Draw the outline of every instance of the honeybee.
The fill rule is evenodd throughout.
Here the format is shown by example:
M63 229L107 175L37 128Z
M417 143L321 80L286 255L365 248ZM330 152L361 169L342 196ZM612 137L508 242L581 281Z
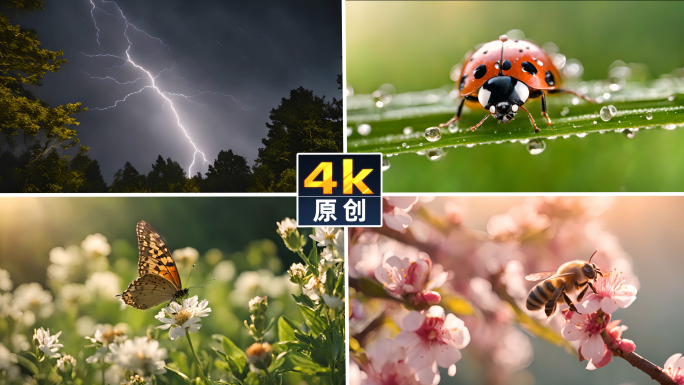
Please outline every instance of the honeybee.
M529 281L542 281L533 287L528 295L526 302L526 308L531 311L535 311L544 307L547 318L554 314L558 304L566 303L572 311L578 311L570 298L567 294L582 289L577 296L577 302L581 301L589 287L595 293L597 293L591 281L596 281L599 275L603 277L602 272L591 260L597 251L595 251L588 261L577 260L568 262L560 266L557 271L552 271L542 272L528 275L524 278Z

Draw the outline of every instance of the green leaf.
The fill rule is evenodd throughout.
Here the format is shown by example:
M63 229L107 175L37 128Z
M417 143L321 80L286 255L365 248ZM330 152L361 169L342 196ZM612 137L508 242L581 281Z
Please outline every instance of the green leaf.
M323 333L327 326L327 322L318 314L310 308L305 306L299 305L300 311L304 317L306 323L314 334Z
M297 295L293 294L292 295L293 297L297 303L297 304L305 306L312 308L316 306L314 303L309 297L304 294Z
M181 351L172 351L169 355L178 368L179 372L190 372L187 360L187 357L185 353Z
M222 335L213 335L212 338L221 341L223 350L228 363L231 364L231 360L233 362L238 373L242 374L244 370L247 365L247 357L244 351L239 348L228 338ZM232 364L230 368L233 368Z
M319 256L318 254L316 242L313 242L313 245L308 257L310 262L312 266L316 269L318 268Z
M540 132L535 133L526 114L521 110L513 121L504 125L491 118L473 132L468 129L475 125L486 115L486 111L479 109L463 113L456 132L452 132L446 128L441 129L441 139L431 143L424 136L425 130L448 121L455 113L458 100L451 99L447 94L453 87L393 96L395 101L381 109L374 108L369 95L356 95L349 100L348 119L350 128L362 123L371 124L372 132L364 137L355 132L348 139L348 152L380 152L384 154L427 153L432 150L483 144L493 144L558 138L577 135L582 136L593 133L654 128L684 125L684 95L678 95L672 100L667 99L671 94L684 92L684 86L674 86L675 82L664 82L654 81L646 84L640 83L629 84L621 91L613 93L610 99L601 104L593 104L583 101L576 105L571 104L572 96L548 97L548 111L553 123L549 127L541 114L541 103L533 99L525 105L534 117ZM618 114L606 122L601 119L599 113L602 106L615 105ZM586 82L589 89L605 87L604 81ZM404 136L403 129L410 125L415 132ZM427 95L439 96L430 101ZM647 111L653 115L648 119Z
M278 319L278 337L280 341L295 341L294 332L295 328L292 323L283 316Z
M272 367L281 373L288 372L296 372L314 375L317 373L328 371L328 369L317 364L308 356L299 352L291 351L283 353L277 357Z
M193 383L193 380L192 380L186 375L177 369L167 366L165 366L166 369L171 372L175 374L185 381L186 383L191 384Z
M26 369L34 376L38 374L39 372L37 365L30 359L20 354L16 354L18 355L15 355L19 364Z

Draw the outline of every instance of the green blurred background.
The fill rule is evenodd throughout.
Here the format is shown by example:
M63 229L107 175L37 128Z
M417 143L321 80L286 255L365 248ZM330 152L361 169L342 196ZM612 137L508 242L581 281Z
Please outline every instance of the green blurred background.
M369 94L385 83L394 84L398 93L431 89L450 84L449 71L474 45L492 40L512 29L521 29L527 38L539 44L554 42L568 59L577 58L584 66L583 80L607 79L610 64L619 59L627 63L644 63L653 78L672 73L684 65L684 22L684 2L425 2L372 2L346 1L346 65L347 81L356 94ZM633 140L614 133L546 142L548 147L544 153L532 157L519 143L453 149L440 161L430 162L424 156L404 155L390 158L391 168L384 173L384 190L389 192L514 191L684 191L684 178L677 177L684 172L684 131L642 130Z
M256 198L242 197L220 198L194 197L180 198L168 197L92 198L82 197L46 198L23 197L19 198L0 198L0 267L9 271L16 286L22 283L35 281L45 285L49 251L53 248L80 244L88 234L102 233L112 245L113 258L119 250L135 262L137 258L136 222L146 220L161 234L171 251L186 247L192 247L198 250L201 256L211 249L219 249L226 258L230 258L231 254L241 252L252 242L269 239L274 252L282 261L282 266L286 267L300 259L286 249L276 230L276 222L286 217L295 217L295 199L283 197ZM235 260L238 267L245 261ZM181 276L185 280L187 271ZM283 271L273 271L277 275ZM251 267L243 264L244 269ZM134 255L128 255L132 250Z

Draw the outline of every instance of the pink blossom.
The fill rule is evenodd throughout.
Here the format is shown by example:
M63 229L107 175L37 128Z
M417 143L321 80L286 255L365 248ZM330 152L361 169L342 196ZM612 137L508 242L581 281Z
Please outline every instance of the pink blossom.
M412 223L412 218L408 213L414 205L418 201L418 197L396 197L385 197L383 204L383 221L384 225L394 230L402 232Z
M606 346L601 336L601 332L605 330L610 318L609 314L599 316L596 312L587 315L565 310L564 315L567 323L563 328L561 332L564 338L569 341L579 341L579 351L583 357L586 357L595 366L605 358Z
M389 339L385 339L374 343L366 348L366 356L368 360L368 364L362 366L366 376L361 375L359 383L363 385L418 385L419 383L416 377L416 373L406 362L407 352L403 347L397 347L393 340ZM431 383L423 385L430 385Z
M631 340L622 338L622 333L629 328L624 325L619 325L621 321L620 320L616 320L609 323L606 328L608 332L608 334L611 338L612 342L609 347L613 349L617 348L625 352L630 353L634 351L636 347L634 342Z
M444 271L440 264L433 266L428 255L421 252L415 261L407 257L401 258L393 256L385 260L382 265L375 270L375 276L378 281L383 284L387 291L395 297L401 297L407 295L416 294L413 299L414 302L438 303L441 299L439 294L432 290L440 287L445 283L448 277L448 273Z
M455 365L462 357L460 350L470 343L470 334L463 321L452 314L445 315L444 309L439 306L432 306L428 310L419 312L411 311L403 320L403 331L398 334L394 341L397 346L406 348L408 353L408 364L420 374L425 373L429 368L434 374L435 365L445 368L449 368L449 374L455 374Z
M605 313L611 314L619 308L625 308L631 305L636 298L637 289L632 285L625 283L622 273L614 270L602 277L600 275L594 286L596 288L597 294L589 289L588 293L582 301L577 304L578 311L584 314L592 313L596 311L600 308Z
M669 376L679 385L684 385L684 358L680 352L671 356L665 363L663 371Z

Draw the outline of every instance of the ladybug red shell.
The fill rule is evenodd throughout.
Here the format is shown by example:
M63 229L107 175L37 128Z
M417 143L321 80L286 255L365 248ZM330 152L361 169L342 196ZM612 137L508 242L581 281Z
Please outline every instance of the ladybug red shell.
M569 92L594 103L590 98L571 90L561 88L561 75L548 55L539 46L524 40L510 40L503 34L499 39L483 45L466 60L457 85L462 99L454 118L439 126L444 127L459 120L464 102L476 102L489 112L480 123L470 128L475 131L489 116L493 116L504 124L512 121L520 108L528 114L536 132L540 131L530 113L523 106L529 98L541 97L542 105L542 112L550 126L551 121L547 114L546 93Z
M553 64L551 59L541 48L534 44L523 40L509 40L505 42L497 40L485 44L467 59L461 73L459 88L461 96L477 94L477 92L487 80L499 75L501 68L503 74L515 78L524 83L529 87L539 90L559 89L561 77L558 70ZM499 66L502 44L503 46L503 65Z

